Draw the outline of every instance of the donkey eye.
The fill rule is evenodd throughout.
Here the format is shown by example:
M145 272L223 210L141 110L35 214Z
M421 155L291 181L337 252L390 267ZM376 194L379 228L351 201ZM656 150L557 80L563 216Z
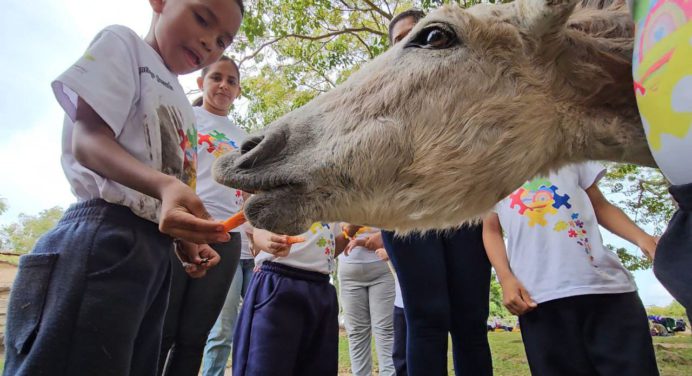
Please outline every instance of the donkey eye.
M449 29L440 25L435 25L422 29L415 37L410 40L404 48L414 47L414 48L437 49L446 49L458 44L458 39L454 33Z

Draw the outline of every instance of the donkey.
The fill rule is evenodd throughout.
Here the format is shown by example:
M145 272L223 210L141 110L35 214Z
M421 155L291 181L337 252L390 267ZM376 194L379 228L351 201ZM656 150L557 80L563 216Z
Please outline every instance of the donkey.
M606 160L654 166L635 103L631 70L634 26L624 4L577 4L577 0L519 0L508 4L480 4L467 9L445 5L422 19L404 40L354 73L347 81L249 137L239 151L219 159L214 169L217 182L256 193L246 204L245 213L253 225L280 233L295 234L303 232L315 221L343 221L402 231L450 228L478 218L526 180L568 164L588 160Z

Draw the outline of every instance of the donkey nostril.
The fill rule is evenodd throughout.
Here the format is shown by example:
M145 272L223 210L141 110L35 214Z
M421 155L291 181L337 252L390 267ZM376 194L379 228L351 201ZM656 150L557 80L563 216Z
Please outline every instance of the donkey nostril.
M241 153L241 154L245 154L249 152L262 142L263 138L264 140L264 135L259 135L257 136L253 136L245 140L242 144L240 149Z
M242 143L240 150L242 155L236 161L236 167L243 169L250 169L263 164L269 163L281 157L281 153L285 148L287 141L287 136L285 132L280 130L275 130L261 135L252 136Z

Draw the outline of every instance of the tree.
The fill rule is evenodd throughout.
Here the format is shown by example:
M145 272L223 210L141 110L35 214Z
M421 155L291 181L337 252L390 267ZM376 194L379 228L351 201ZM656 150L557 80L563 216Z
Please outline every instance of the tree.
M4 226L0 229L0 237L3 241L3 245L8 249L14 252L22 254L28 253L34 246L39 237L54 227L62 216L64 211L61 207L56 206L52 208L41 211L38 215L33 216L20 213L18 222L16 223Z
M346 79L349 75L364 63L384 52L388 47L388 23L398 13L415 6L426 11L448 1L424 0L420 2L391 0L257 0L248 2L241 32L235 42L233 56L240 66L245 110L233 113L235 122L249 130L260 129L282 115L304 104L317 95L327 91ZM469 6L481 0L460 1L451 1L464 6Z
M8 208L7 203L5 198L0 197L0 215L2 215Z

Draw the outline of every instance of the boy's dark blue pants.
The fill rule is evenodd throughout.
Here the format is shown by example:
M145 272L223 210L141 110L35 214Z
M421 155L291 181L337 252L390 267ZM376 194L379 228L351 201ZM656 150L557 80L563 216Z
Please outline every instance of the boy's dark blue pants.
M69 208L56 227L41 238L31 253L20 258L18 273L11 292L7 318L5 375L90 375L155 375L164 315L167 303L170 269L169 254L172 250L172 239L160 233L156 224L137 217L127 208L97 199L76 204Z
M692 183L670 187L670 192L679 205L679 209L674 214L665 232L658 243L654 261L654 272L656 276L676 300L686 308L689 319L692 323Z
M414 376L423 375L428 376L447 375L448 332L451 336L453 345L452 350L455 374L479 376L492 375L492 361L487 335L487 319L489 312L489 296L491 269L483 244L481 226L466 226L453 231L438 233L414 234L404 237L399 237L390 232L382 231L383 242L396 271L401 289L407 326L407 373Z
M329 282L329 276L321 273L303 270L271 262L264 262L259 271L254 274L248 288L236 326L233 341L233 375L287 376L291 375L330 376L336 375L338 371L338 305L335 288Z

